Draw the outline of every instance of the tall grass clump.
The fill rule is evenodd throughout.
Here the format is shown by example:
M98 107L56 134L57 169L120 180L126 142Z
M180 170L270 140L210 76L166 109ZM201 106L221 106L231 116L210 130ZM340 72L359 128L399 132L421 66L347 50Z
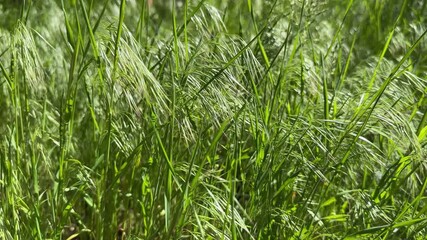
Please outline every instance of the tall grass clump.
M0 5L5 17L0 21L0 162L0 239L123 239L123 234L128 239L423 239L427 233L426 198L426 88L426 4L420 0L346 1L221 1L209 0L187 1L114 1L53 0L44 2L30 1L0 1Z

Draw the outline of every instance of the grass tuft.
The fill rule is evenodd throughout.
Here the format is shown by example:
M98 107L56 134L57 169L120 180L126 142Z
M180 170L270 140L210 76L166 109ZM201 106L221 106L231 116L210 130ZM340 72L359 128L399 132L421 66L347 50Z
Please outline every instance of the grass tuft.
M427 126L426 89L426 3L418 0L382 1L224 1L210 0L188 1L60 1L52 0L45 2L22 2L0 1L0 8L4 16L0 24L0 239L114 239L247 239L425 239L427 222L425 198L427 166L425 162Z

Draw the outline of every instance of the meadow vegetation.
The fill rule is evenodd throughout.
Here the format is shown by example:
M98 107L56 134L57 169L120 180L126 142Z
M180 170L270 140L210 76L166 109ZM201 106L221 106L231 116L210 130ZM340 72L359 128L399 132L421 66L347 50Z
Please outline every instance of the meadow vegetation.
M427 125L427 13L426 0L270 0L227 1L213 0L174 1L76 0L22 1L2 0L0 4L0 170L0 239L70 239L78 235L82 239L114 239L119 229L130 239L422 239L427 235Z

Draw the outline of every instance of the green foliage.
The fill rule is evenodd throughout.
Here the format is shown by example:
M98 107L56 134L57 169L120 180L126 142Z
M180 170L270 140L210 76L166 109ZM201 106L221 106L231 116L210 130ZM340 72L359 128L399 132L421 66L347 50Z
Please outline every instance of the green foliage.
M0 5L4 12L0 27L0 239L69 239L77 235L82 239L113 239L124 232L128 239L422 239L427 234L426 175L426 89L427 13L425 1L408 0L392 1L316 1L312 0L262 1L153 1L63 1L1 1Z

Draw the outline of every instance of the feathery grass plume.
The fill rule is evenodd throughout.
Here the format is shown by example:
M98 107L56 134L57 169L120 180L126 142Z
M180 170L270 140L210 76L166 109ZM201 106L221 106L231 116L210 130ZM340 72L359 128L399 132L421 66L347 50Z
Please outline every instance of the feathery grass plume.
M117 77L117 83L112 87L116 93L117 99L113 100L119 102L124 97L131 109L133 109L136 114L141 114L141 108L146 107L152 107L157 111L159 115L164 115L168 113L168 99L163 88L163 87L150 70L145 66L144 59L141 55L143 53L142 48L138 45L131 32L125 27L124 27L123 35L119 43L119 57ZM107 77L111 79L112 66L112 56L106 55L115 51L110 47L114 46L114 41L115 31L110 28L110 38L102 40L103 45L101 50L102 58L106 64Z

